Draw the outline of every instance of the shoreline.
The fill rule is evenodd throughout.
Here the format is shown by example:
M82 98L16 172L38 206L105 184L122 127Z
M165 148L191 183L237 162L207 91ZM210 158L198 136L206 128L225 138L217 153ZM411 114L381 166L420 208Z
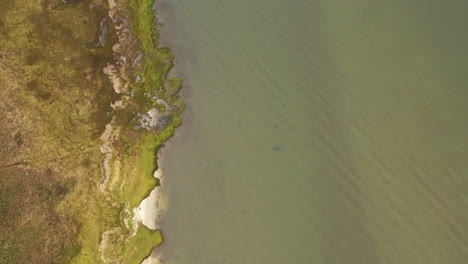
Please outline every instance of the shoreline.
M157 19L157 25L160 41L157 47L170 47L175 56L174 65L170 70L167 77L178 77L184 79L184 86L180 93L180 97L184 102L184 110L181 114L181 117L184 121L184 125L175 132L179 135L176 137L172 137L165 142L163 146L158 152L158 163L160 168L162 168L163 176L164 177L168 166L166 158L166 153L171 150L176 141L183 141L186 135L193 125L191 116L192 112L191 110L190 95L191 89L189 81L182 70L185 59L183 52L178 46L175 40L171 38L169 25L171 24L170 18L168 16L170 13L170 9L165 8L161 5L171 5L170 1L166 0L156 0L152 7L154 14ZM157 213L159 217L157 219L158 223L158 227L161 227L164 234L170 233L169 227L164 224L165 219L165 215L170 204L169 195L170 190L169 190L163 179L161 186L157 186L160 190L164 203L162 211ZM164 240L160 245L154 248L141 264L161 264L165 259L163 253L166 244ZM157 207L155 210L158 211Z
M158 180L158 185L154 187L150 194L141 201L138 207L134 208L134 212L135 216L134 221L138 222L145 226L151 230L155 230L160 229L160 225L158 221L163 213L167 208L167 197L165 201L165 199L162 187L163 187L164 183L164 174L161 166L158 166L158 171L157 169L153 176Z
M156 163L161 160L161 148L182 122L180 116L185 106L179 94L183 80L173 77L174 56L168 47L158 47L159 35L153 9L153 0L131 0L127 1L105 0L73 1L52 0L31 2L27 0L19 0L4 7L4 15L0 20L0 82L3 88L0 92L0 157L4 166L0 166L0 189L3 194L0 198L3 219L0 223L0 241L6 245L0 252L0 263L25 263L33 259L38 263L141 263L164 240L158 225L148 224L158 218L163 199L160 187L164 182L163 168ZM141 221L134 221L135 209L140 208ZM160 206L151 208L153 202Z
M168 126L168 133L164 134L165 127L158 134L162 134L163 138L157 139L157 142L150 142L155 139L143 140L142 147L147 148L146 144L148 144L153 151L154 155L153 161L154 165L152 176L154 183L150 184L142 197L137 204L128 203L125 210L128 216L124 217L124 221L127 227L134 230L132 236L138 234L139 229L143 228L152 231L157 231L160 235L160 242L156 245L152 247L150 253L145 258L145 260L150 258L152 253L156 247L163 243L163 238L157 222L164 210L162 206L163 200L161 189L164 179L164 175L161 167L158 163L160 153L159 152L160 146L172 136L174 128L180 125L180 119L176 119L183 109L183 104L181 100L176 101L176 104L172 103L171 106L165 101L166 97L163 99L157 99L156 102L162 101L163 105L163 109L169 110L175 106L179 109L171 114L174 118L174 120L170 126ZM176 91L168 98L173 101L171 97L175 97L179 95L180 83L180 79L171 78L171 69L173 68L175 61L171 53L171 62L170 66L164 69L164 80L166 87L168 81L176 80ZM102 168L102 172L106 173L111 169L109 165L109 151L105 151L106 147L101 147L105 156ZM106 72L114 85L114 90L119 94L120 83L118 79L126 76L111 75ZM147 4L146 8L151 7L151 16L156 21L158 21L154 9L153 11L154 4L150 1L145 0L144 3ZM159 39L154 42L153 47L147 46L154 50L159 49L169 50L167 47L159 47L157 43L160 43ZM103 145L109 145L107 141L109 137L107 129L106 130L102 137L104 142ZM158 24L154 23L149 29L154 35L154 32L158 32ZM147 113L149 116L153 116L152 111L160 112L161 108L159 107L155 107ZM142 18L138 17L136 21L132 21L139 25L144 20L149 21L148 18ZM143 62L149 63L147 57L138 55ZM122 57L122 55L117 52L118 49L113 48L116 57ZM117 175L120 171L121 164L118 163L114 166L117 167ZM107 180L108 175L103 174L103 186ZM137 82L141 79L141 75L145 76L143 71L137 78L135 82ZM151 128L146 127L147 131L157 130L157 127ZM104 257L105 245L100 249ZM143 43L143 48L138 53L145 51L145 43ZM109 5L113 7L112 3L116 3L112 0L109 0ZM108 234L105 232L103 236L103 241L106 241L104 236ZM112 9L109 13L111 17L116 13L111 14ZM148 14L148 10L143 10L143 12ZM162 98L157 93L156 98ZM144 153L141 155L145 156L148 154ZM168 90L172 87L169 87L165 90ZM113 230L109 230L109 232L114 232ZM153 74L153 72L149 72L149 74ZM116 30L119 30L116 25ZM152 38L150 42L154 41ZM124 186L120 184L121 188ZM135 8L141 8L140 6ZM142 20L139 23L138 20Z

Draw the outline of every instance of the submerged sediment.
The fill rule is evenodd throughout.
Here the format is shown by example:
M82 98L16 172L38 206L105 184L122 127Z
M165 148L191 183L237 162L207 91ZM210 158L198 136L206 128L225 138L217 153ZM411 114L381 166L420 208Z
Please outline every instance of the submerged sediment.
M157 48L158 36L150 0L79 0L75 1L45 0L34 2L22 0L12 2L0 0L2 8L0 19L0 97L0 139L0 186L2 194L0 201L0 243L7 246L0 248L0 263L21 263L33 259L38 263L141 263L162 240L162 234L155 226L148 228L134 217L144 198L149 196L159 179L152 176L157 170L156 151L181 123L179 116L184 107L178 95L181 82L178 78L166 79L174 59L168 48ZM143 116L149 119L145 122L140 121Z

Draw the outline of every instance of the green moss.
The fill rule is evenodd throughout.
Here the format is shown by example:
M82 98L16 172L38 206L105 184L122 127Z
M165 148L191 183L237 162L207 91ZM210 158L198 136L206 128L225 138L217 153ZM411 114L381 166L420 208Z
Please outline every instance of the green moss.
M118 118L116 122L123 129L116 143L119 154L120 178L109 187L109 194L113 201L120 204L119 215L114 218L118 220L121 230L117 233L113 234L111 239L115 242L105 255L109 257L121 258L126 263L139 263L150 253L153 248L162 242L162 237L160 231L151 231L143 227L138 227L136 235L132 236L132 227L127 227L129 214L124 209L132 210L145 198L158 183L153 174L156 169L156 153L160 145L173 135L175 128L181 124L181 120L177 117L183 109L182 101L176 97L181 85L181 80L177 78L166 80L167 73L173 65L173 56L169 49L157 49L158 34L155 28L154 14L151 9L152 1L133 0L128 2L130 9L131 32L136 35L139 41L140 50L143 55L141 70L132 74L140 76L143 80L138 83L132 82L131 88L135 94L134 100L129 109L116 112ZM148 110L156 105L155 100L151 98L160 87L164 88L158 96L169 102L173 102L176 109L173 113L174 117L172 123L158 133L154 131L133 131L131 119L135 112ZM84 247L79 257L75 259L76 263L84 263L93 259L92 243ZM88 232L95 234L96 230ZM164 111L164 106L159 110Z
M163 242L163 238L162 234L160 230L152 231L144 227L140 227L137 232L135 236L130 239L129 243L135 246L133 247L126 247L123 255L127 261L124 263L133 264L141 264L142 260L149 256L153 248Z
M175 127L181 122L179 121L173 123L159 134L148 132L141 138L134 148L134 154L132 158L135 162L130 162L126 164L124 170L127 177L122 189L122 199L128 202L129 207L132 208L136 207L144 198L148 196L152 189L156 186L157 182L153 175L156 168L155 160L158 147L165 141L173 135Z
M165 84L165 79L169 71L173 66L174 56L169 48L158 48L156 47L159 40L159 35L156 29L156 20L154 12L151 8L154 1L152 0L130 0L129 5L131 12L131 17L133 22L132 31L137 35L139 40L140 40L142 53L144 55L143 60L142 84L134 88L142 89L146 92L152 93L160 87L164 87L167 91Z
M150 51L154 49L159 39L159 35L156 29L155 24L155 16L152 7L154 0L129 0L129 6L131 10L131 16L133 24L133 31L138 37L144 51Z

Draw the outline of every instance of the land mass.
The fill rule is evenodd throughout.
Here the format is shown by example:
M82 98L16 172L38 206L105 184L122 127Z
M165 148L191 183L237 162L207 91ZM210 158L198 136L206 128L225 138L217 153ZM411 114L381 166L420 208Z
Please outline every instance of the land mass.
M175 128L181 124L179 116L184 106L179 96L181 79L166 77L175 60L169 48L158 48L159 37L152 8L153 0L38 0L0 0L0 263L141 263L163 239L161 230L150 230L135 218L135 209L159 182L152 174L157 170L156 154L158 149L173 133Z

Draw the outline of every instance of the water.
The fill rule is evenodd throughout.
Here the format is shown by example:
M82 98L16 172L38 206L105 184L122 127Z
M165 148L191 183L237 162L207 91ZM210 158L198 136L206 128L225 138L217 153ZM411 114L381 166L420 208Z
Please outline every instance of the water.
M468 79L468 1L401 0L387 1L363 0L235 0L161 0L158 6L166 42L175 49L178 74L186 80L183 95L187 103L185 122L164 152L165 189L170 201L162 226L166 241L157 253L163 263L178 264L342 263L449 264L465 263L468 258Z

